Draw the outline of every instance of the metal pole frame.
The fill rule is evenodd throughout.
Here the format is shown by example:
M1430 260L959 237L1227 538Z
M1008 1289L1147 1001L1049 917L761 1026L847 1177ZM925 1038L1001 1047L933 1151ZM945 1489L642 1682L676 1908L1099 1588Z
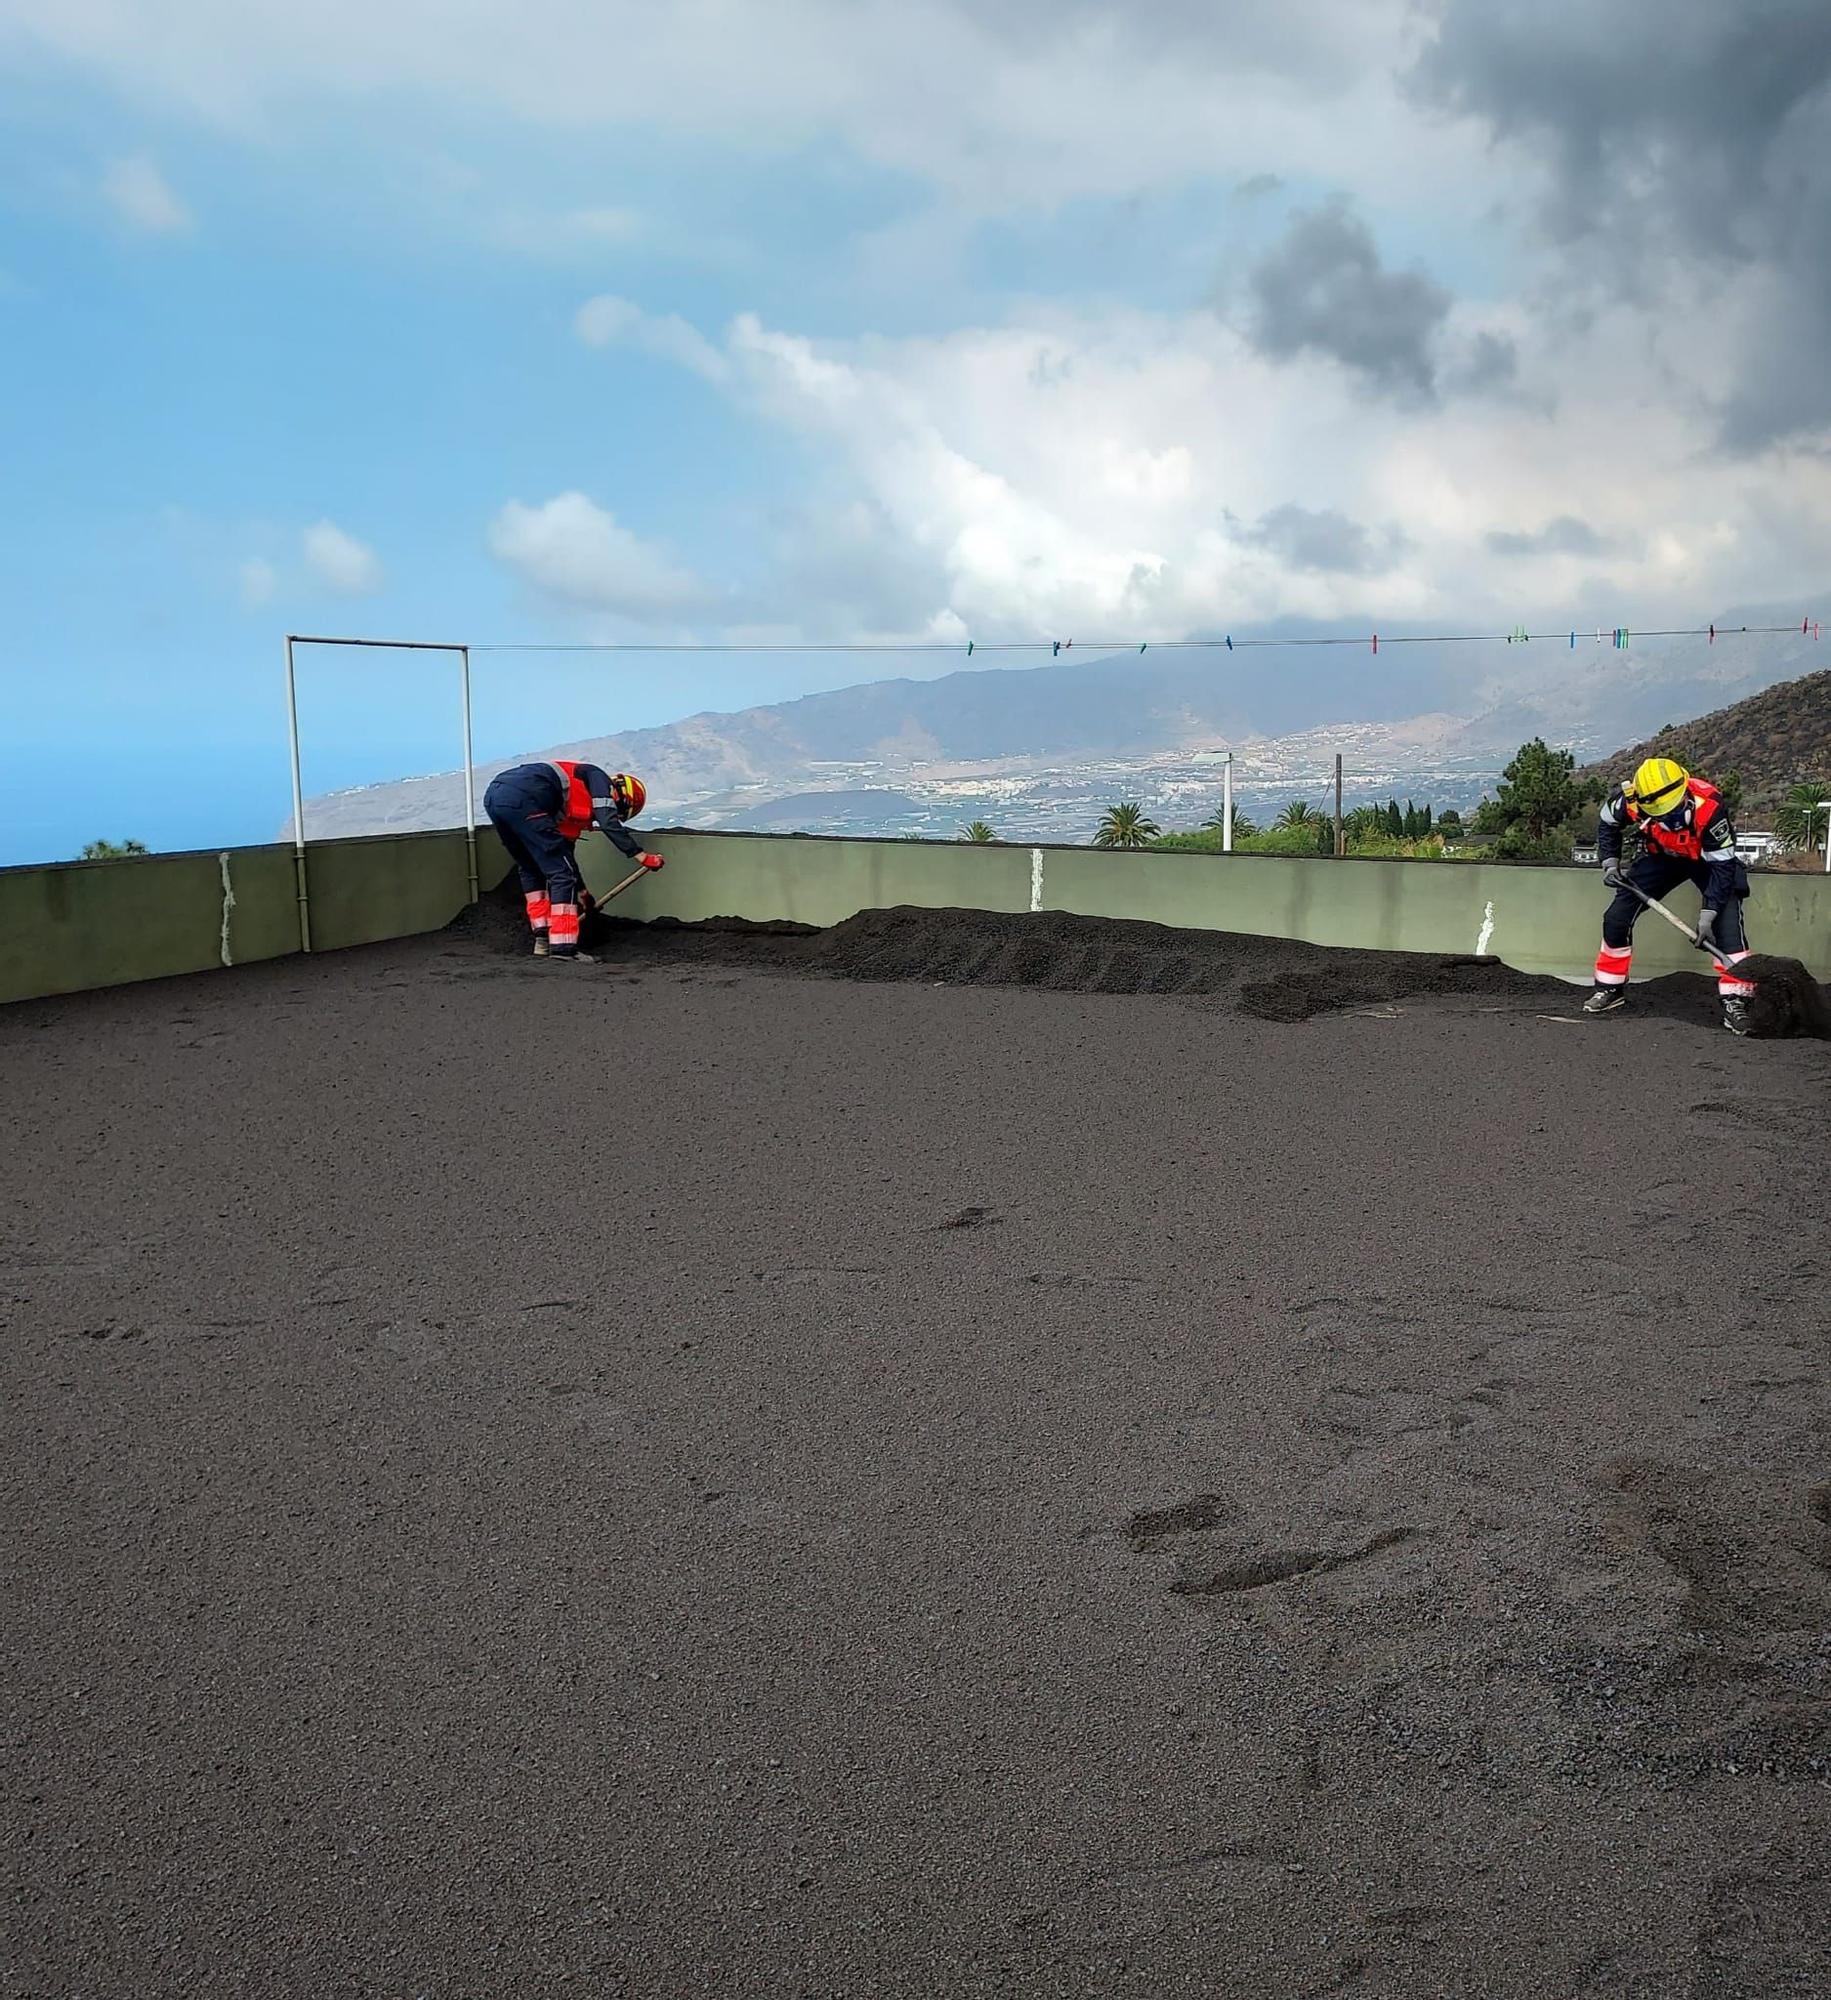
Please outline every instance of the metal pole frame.
M1335 792L1335 804L1333 850L1334 858L1343 858L1345 854L1345 844L1343 814L1343 757L1338 752L1335 758L1334 786Z
M473 714L469 644L319 635L285 635L285 667L290 775L292 796L296 884L301 951L312 952L309 886L294 648L301 644L392 650L455 652L460 664L468 901L478 901L479 884L474 783Z
M469 645L459 647L461 674L466 851L467 855L468 902L474 905L479 899L479 887L474 788L474 760L472 740L472 696Z
M1226 755L1223 767L1222 840L1222 854L1230 854L1233 850L1233 752Z
M285 667L295 860L295 871L300 950L308 954L312 951L300 743L296 694L296 676L294 655L295 637L287 634L285 641Z

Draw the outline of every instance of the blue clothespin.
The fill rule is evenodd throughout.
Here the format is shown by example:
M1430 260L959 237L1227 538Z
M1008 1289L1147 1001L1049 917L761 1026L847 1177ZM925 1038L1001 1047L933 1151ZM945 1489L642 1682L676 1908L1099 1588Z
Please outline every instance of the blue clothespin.
M966 651L969 658L972 656L974 649L974 642L969 639L968 645Z
M1574 630L1570 634L1570 649L1574 651L1576 640Z
M1226 638L1226 649L1231 652L1234 648L1230 634Z
M1146 646L1148 642L1141 642L1140 646L1138 650L1141 655L1146 651Z
M1058 639L1057 641L1052 642L1052 657L1059 656L1061 649L1061 643Z

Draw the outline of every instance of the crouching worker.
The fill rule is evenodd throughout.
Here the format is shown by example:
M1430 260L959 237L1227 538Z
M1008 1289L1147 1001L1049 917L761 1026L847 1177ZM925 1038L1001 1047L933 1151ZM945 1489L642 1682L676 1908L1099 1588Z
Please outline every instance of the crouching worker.
M1596 964L1594 989L1583 1010L1588 1015L1608 1014L1625 1004L1634 926L1646 907L1631 891L1663 899L1679 884L1691 881L1703 895L1695 936L1717 956L1724 1027L1746 1035L1752 984L1736 978L1733 967L1748 954L1740 904L1750 891L1746 868L1735 855L1735 831L1717 790L1669 759L1653 758L1641 763L1630 781L1617 788L1601 808L1597 844L1604 885L1616 892L1603 918L1603 940ZM1642 846L1624 868L1623 839L1631 829Z
M521 765L501 772L490 782L484 797L485 811L516 867L533 936L534 956L574 962L593 962L578 949L584 890L574 851L577 840L586 830L597 829L623 854L654 870L663 866L663 857L645 851L624 825L644 808L646 796L641 780L624 773L609 774L593 764L559 760Z

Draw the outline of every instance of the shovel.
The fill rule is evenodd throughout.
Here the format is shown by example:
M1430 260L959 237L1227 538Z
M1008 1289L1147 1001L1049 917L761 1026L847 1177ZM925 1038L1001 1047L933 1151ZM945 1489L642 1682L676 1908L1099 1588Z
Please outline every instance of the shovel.
M1645 907L1655 912L1685 936L1694 947L1708 953L1720 972L1731 977L1738 976L1715 949L1698 938L1693 925L1687 923L1659 899L1641 890L1630 881L1623 878L1621 885Z
M603 909L604 905L622 893L651 871L640 864L609 888L602 897L593 897L589 891L583 891L583 905L588 913Z

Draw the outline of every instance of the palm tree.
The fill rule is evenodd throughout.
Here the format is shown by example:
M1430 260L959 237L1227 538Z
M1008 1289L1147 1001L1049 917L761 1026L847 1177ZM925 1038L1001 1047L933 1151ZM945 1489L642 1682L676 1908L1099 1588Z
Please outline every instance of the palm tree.
M1385 817L1379 808L1366 804L1356 807L1345 814L1343 824L1345 836L1352 840L1359 840L1376 833L1383 832L1385 827Z
M1821 832L1827 815L1818 810L1826 801L1831 800L1831 783L1808 781L1792 785L1774 816L1774 830L1785 848L1795 850L1816 844L1815 837Z
M1157 823L1145 817L1141 806L1134 802L1123 802L1110 807L1099 824L1094 837L1094 846L1109 849L1140 849L1160 835L1161 830Z
M1291 801L1280 813L1274 825L1281 829L1302 829L1312 826L1320 820L1321 815L1304 801Z
M961 831L958 838L963 841L973 843L991 843L997 839L992 827L984 821L976 819Z
M1232 822L1233 836L1236 841L1255 834L1260 830L1238 805L1232 807ZM1203 823L1204 830L1218 833L1224 831L1223 809L1217 808Z

